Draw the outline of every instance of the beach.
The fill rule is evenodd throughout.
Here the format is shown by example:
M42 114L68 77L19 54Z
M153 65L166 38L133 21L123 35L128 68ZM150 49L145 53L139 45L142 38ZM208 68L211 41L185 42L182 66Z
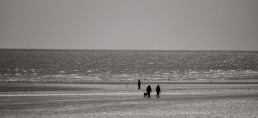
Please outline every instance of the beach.
M169 117L182 118L188 117L193 118L201 117L205 118L210 117L214 118L219 117L225 117L254 118L258 116L258 85L241 83L235 84L234 83L228 84L206 84L204 83L200 84L196 83L192 84L187 83L167 84L164 83L160 84L161 90L160 98L155 98L155 88L158 83L152 83L150 84L152 88L151 98L144 98L143 94L149 83L143 83L139 91L136 84L132 83L127 84L121 83L93 83L78 84L42 83L1 83L0 104L0 115L2 118L17 117L24 117L31 118L37 117L41 118L52 117L52 118L59 117L88 117L92 118L97 117Z
M258 0L119 0L0 0L0 118L258 118L258 6Z

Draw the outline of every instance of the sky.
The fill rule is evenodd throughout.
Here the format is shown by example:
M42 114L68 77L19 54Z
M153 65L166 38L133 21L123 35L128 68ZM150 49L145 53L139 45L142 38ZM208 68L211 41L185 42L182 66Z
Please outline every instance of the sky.
M254 50L258 51L258 0L0 0L0 48L50 49L117 49L150 50Z

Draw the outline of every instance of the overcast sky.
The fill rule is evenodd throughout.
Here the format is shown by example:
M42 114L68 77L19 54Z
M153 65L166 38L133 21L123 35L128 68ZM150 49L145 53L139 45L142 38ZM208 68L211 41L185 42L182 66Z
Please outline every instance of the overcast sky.
M258 50L258 0L0 0L0 48L5 48L62 49L138 49L175 50Z

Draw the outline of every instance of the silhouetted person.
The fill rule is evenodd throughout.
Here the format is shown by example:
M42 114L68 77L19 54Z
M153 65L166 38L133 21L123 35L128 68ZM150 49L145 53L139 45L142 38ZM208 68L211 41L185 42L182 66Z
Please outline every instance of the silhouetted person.
M146 90L147 92L148 97L150 98L150 94L152 90L150 85L149 85Z
M141 82L142 81L138 80L138 89L142 88L141 87Z
M157 99L158 97L159 99L159 94L161 91L159 85L156 87L157 96L156 94Z

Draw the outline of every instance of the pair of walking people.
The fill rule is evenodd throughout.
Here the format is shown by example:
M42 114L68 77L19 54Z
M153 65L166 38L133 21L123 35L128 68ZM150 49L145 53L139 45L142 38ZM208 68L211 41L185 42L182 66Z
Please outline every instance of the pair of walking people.
M146 90L147 91L147 95L150 99L150 94L152 90L150 85L149 85ZM159 85L156 87L156 93L157 91L156 97L159 98L159 95L161 91Z

